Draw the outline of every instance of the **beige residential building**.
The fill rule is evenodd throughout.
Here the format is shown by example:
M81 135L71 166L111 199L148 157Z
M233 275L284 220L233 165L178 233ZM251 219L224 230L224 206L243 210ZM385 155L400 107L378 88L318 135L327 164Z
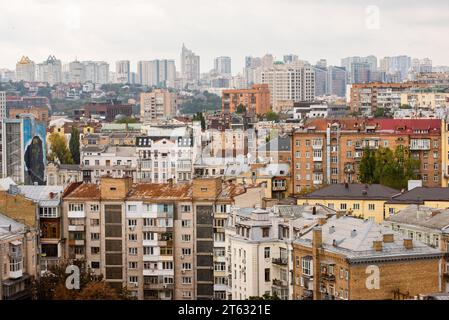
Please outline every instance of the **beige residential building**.
M431 92L425 91L421 92L417 90L415 91L404 92L400 93L401 105L408 105L414 108L421 109L429 109L433 110L437 108L444 108L449 106L449 93L445 92Z
M104 275L106 282L118 288L125 286L139 299L212 299L214 295L214 247L221 250L224 246L222 233L223 217L230 209L234 195L244 192L244 188L228 184L222 185L221 178L195 179L190 183L170 183L160 184L142 183L132 184L131 179L101 178L101 184L77 183L70 185L63 196L64 232L67 239L67 251L69 259L85 260L95 273Z
M141 120L145 123L156 121L160 119L173 117L176 113L176 101L175 94L171 93L167 90L163 89L155 89L154 91L147 93L141 93L140 97L141 113Z

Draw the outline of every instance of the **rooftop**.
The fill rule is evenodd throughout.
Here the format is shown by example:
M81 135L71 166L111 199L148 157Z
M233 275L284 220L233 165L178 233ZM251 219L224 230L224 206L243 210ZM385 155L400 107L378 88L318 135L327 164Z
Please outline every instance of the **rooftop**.
M303 196L297 197L300 199L359 199L386 200L390 200L393 196L397 195L401 192L395 189L378 184L331 184L320 189Z
M405 192L401 194L395 195L392 199L387 202L389 203L406 203L421 204L425 201L449 201L449 188L443 187L417 187Z
M0 238L8 236L14 233L19 232L25 229L25 225L14 220L0 213ZM11 226L11 230L9 230L9 226Z
M449 209L439 209L421 206L413 204L401 210L397 213L391 216L386 220L390 222L399 223L410 225L425 227L425 228L441 230L449 229Z

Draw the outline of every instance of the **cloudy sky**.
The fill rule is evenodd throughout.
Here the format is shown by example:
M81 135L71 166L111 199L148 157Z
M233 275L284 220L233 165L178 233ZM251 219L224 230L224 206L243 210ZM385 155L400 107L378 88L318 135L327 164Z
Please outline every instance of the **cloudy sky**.
M313 63L321 58L326 58L330 64L339 64L341 58L346 56L375 54L379 57L391 55L408 54L414 57L431 57L435 65L449 65L449 1L445 0L275 0L59 0L1 0L0 5L0 67L14 68L20 56L27 55L36 62L42 62L50 53L65 62L75 60L105 60L111 63L111 70L115 69L115 60L129 59L135 71L137 61L164 58L176 59L178 69L180 68L179 57L182 43L201 56L201 72L209 71L213 66L213 58L223 54L232 57L233 74L242 70L245 55L261 56L266 53L271 53L280 60L285 53L294 53Z

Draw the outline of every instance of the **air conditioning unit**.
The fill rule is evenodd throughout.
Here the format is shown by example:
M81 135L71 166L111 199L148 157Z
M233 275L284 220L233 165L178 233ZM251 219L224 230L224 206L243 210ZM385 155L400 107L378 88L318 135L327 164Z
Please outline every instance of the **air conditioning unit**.
M180 258L183 259L184 259L184 255L181 255Z

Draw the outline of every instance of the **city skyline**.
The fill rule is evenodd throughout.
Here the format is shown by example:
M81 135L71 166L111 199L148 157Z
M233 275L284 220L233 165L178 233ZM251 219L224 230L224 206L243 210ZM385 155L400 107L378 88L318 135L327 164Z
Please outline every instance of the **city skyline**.
M234 10L236 3L232 1L220 1L212 8L204 1L196 1L195 5L174 1L169 3L133 1L132 9L117 1L98 1L93 4L83 1L66 1L62 3L49 0L20 0L11 5L0 4L0 27L5 31L1 44L4 49L0 66L12 69L21 56L26 55L36 63L43 61L51 54L64 62L90 60L104 60L113 66L117 60L131 60L131 71L136 71L138 60L174 59L179 71L182 43L201 57L201 73L213 70L214 58L221 56L231 56L233 75L243 70L244 56L262 56L266 53L272 53L279 61L284 54L293 53L313 64L321 58L327 59L329 65L340 65L340 59L349 56L365 56L373 54L379 58L404 54L419 58L430 56L434 65L449 65L446 54L448 47L438 36L449 32L449 23L445 18L449 5L434 0L432 6L421 4L417 1L407 1L407 7L402 0L392 4L385 1L353 3L344 0L335 5L328 1L318 4L307 1L293 2L288 0L276 2L268 0L257 2L257 15L248 15L255 7L255 1L238 2L239 11ZM128 21L131 32L126 30L125 25L113 22L119 20ZM46 12L52 12L52 19L42 19ZM429 46L434 49L428 54Z

